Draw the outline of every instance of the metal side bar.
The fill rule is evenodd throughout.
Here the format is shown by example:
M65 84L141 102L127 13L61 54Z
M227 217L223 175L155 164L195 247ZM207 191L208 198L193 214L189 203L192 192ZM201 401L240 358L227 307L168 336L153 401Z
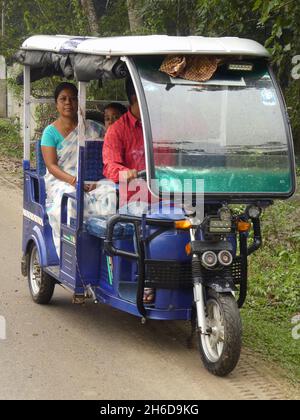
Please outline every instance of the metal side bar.
M30 162L30 137L31 133L30 108L31 101L30 100L31 88L30 67L25 65L24 70L24 107L23 116L24 120L23 131L23 136L24 140L23 147L23 158L25 162Z

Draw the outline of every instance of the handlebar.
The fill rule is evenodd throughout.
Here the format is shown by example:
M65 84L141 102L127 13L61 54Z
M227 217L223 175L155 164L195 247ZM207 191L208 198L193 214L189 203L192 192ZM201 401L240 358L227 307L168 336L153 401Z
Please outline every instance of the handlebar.
M138 269L138 278L137 299L136 301L139 312L143 318L146 318L147 314L146 310L143 304L143 296L145 284L145 277L144 254L143 248L141 244L138 239L138 229L141 219L136 217L130 217L117 214L109 219L107 226L107 234L106 238L104 242L104 249L107 254L111 256L117 256L135 260L137 261ZM132 253L115 248L113 244L113 238L114 228L116 224L121 222L129 222L134 224L135 228L135 234L137 239L136 244L137 253Z
M121 223L129 223L134 224L136 237L138 238L137 231L142 222L142 218L135 216L130 216L117 214L113 216L108 220L107 225L107 229L106 238L104 242L104 248L106 253L111 256L120 256L131 259L138 259L139 255L135 253L132 253L115 248L113 244L113 235L116 224ZM170 229L174 228L174 220L155 219L150 218L146 220L146 224L151 226L155 226L163 228Z
M106 253L111 256L118 256L136 260L140 258L138 254L129 252L115 248L113 243L113 239L114 229L117 223L132 223L135 225L135 229L137 229L137 223L141 222L141 218L130 216L125 216L117 214L109 219L107 225L107 231L106 238L104 242L104 248Z

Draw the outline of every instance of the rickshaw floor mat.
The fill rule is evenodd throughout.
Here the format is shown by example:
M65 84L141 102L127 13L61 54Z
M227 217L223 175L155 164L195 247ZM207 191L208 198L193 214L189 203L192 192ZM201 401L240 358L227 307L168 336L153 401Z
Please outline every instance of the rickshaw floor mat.
M107 222L108 218L104 217L93 217L85 221L86 230L92 235L102 239L106 238L107 228ZM134 225L127 223L117 223L114 229L114 233L113 238L116 239L128 239L133 237L134 233Z

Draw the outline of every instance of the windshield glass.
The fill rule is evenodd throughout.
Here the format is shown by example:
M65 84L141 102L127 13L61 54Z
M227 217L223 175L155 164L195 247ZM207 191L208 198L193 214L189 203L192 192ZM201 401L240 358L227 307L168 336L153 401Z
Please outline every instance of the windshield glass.
M292 179L288 147L288 141L281 109L277 94L265 63L252 61L252 71L230 69L229 64L230 60L220 66L212 78L207 82L194 82L178 78L175 79L158 70L165 57L137 58L136 62L143 86L149 111L153 142L154 179L159 180L169 180L169 182L160 182L160 189L180 193L184 180L193 180L190 192L195 192L197 178L204 180L204 193L289 193L292 189Z

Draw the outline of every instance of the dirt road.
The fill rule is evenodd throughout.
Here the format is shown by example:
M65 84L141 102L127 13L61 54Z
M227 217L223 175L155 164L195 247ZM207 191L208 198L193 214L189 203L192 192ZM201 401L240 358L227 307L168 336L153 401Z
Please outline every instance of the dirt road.
M20 274L21 242L21 190L9 185L0 178L0 239L1 247L0 262L0 316L5 317L7 324L7 339L0 341L0 399L165 399L262 399L293 398L292 392L279 377L274 377L270 368L259 362L255 357L244 351L237 369L226 379L214 378L202 367L196 348L190 350L186 349L186 338L190 328L186 323L150 322L143 327L136 318L102 305L72 306L70 295L62 289L57 287L52 304L44 307L34 304L29 296L26 281Z

